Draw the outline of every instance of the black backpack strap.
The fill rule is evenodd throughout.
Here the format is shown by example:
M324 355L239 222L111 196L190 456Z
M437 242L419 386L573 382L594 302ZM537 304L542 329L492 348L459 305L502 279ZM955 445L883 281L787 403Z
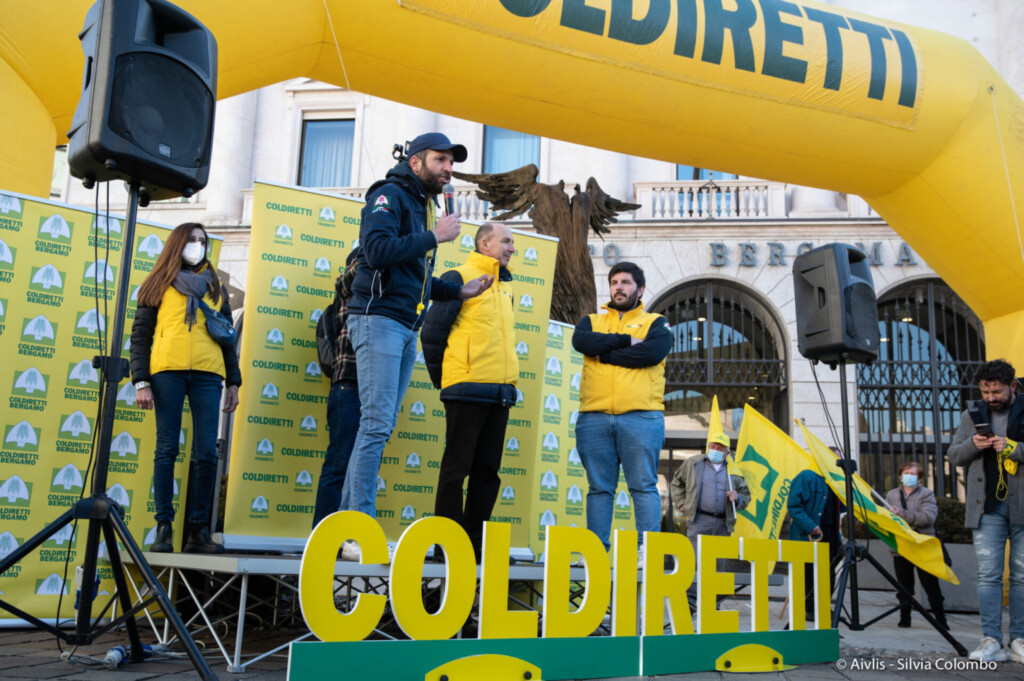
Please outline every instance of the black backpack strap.
M907 510L908 506L907 505L906 498L904 492L902 488L900 488L899 491L900 499L903 510Z

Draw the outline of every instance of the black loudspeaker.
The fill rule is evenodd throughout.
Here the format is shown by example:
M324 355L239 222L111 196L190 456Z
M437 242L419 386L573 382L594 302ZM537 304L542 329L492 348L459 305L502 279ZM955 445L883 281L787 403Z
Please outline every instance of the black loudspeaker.
M867 256L860 250L850 245L835 243L817 248L800 255L794 260L793 271L799 352L805 357L829 363L848 362L870 362L878 358L880 334L878 324L877 302Z
M87 185L117 179L138 181L151 200L193 195L208 182L216 97L217 46L212 33L190 15L164 0L99 0L89 9L80 38L86 59L82 93L73 117L69 138L68 159L70 172Z

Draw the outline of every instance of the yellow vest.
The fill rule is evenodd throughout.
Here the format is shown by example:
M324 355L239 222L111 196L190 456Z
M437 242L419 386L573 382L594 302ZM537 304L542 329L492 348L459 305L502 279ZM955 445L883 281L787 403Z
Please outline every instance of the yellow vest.
M663 402L665 386L664 368L665 360L656 365L644 368L629 368L602 363L595 357L585 357L580 393L580 411L620 414L632 411L665 411ZM636 308L621 315L606 305L601 307L606 312L589 315L593 332L627 334L636 338L645 338L652 323L659 319L661 315L646 313L641 302Z
M444 355L442 369L442 390L458 383L477 383L516 384L519 374L518 358L515 352L515 341L513 321L514 298L511 282L498 281L499 265L498 260L474 251L470 253L466 263L456 269L465 283L485 274L496 278L491 287L480 295L464 301L457 317L452 325Z
M184 321L187 297L172 286L167 287L158 310L150 358L150 373L155 374L161 371L178 370L194 370L211 372L224 377L226 373L222 349L210 336L206 329L206 319L202 311L197 309L195 322L190 330ZM219 308L208 294L203 298L207 305L215 310Z

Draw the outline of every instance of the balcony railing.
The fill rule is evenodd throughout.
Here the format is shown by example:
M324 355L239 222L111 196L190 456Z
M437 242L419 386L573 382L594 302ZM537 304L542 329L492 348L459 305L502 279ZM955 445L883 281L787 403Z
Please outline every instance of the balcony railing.
M637 202L642 206L636 212L637 219L694 220L698 219L735 220L766 218L785 218L785 184L776 182L743 179L737 180L654 182L633 183Z

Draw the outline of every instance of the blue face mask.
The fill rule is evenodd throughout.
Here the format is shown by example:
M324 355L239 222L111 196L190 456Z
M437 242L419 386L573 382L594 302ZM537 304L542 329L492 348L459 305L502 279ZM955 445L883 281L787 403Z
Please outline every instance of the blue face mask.
M913 474L902 474L902 477L901 477L903 485L907 487L915 487L918 483L918 476Z
M723 462L725 456L724 452L712 449L709 449L707 452L708 459L711 463L718 464Z

